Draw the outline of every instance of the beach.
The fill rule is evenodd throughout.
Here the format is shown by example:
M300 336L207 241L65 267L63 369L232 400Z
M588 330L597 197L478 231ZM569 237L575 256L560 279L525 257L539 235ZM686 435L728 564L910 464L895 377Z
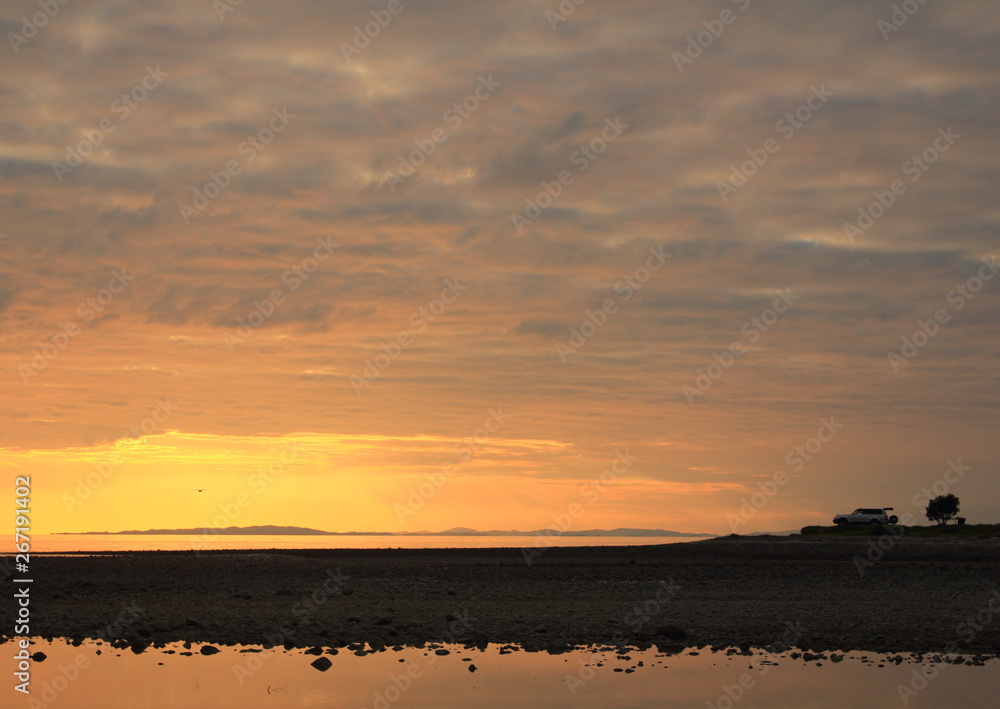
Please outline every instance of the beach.
M580 646L656 647L669 653L694 648L769 648L819 652L856 651L1000 655L1000 546L995 539L890 539L873 548L874 537L838 540L791 537L732 537L670 545L560 548L252 551L228 552L139 552L110 555L32 557L32 636L112 640L137 652L167 642L337 648L357 652L424 643L511 644L530 650L557 652ZM13 628L12 605L3 605L3 627Z

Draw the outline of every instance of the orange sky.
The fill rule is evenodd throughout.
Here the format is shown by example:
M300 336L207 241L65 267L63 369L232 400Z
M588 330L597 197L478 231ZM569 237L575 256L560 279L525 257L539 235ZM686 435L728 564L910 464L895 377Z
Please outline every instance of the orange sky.
M732 4L733 20L698 53L687 48L721 8L701 2L589 2L550 27L552 2L409 2L367 45L354 37L380 3L243 4L220 18L209 3L66 5L28 40L10 43L37 5L17 0L1 11L5 37L0 78L0 466L13 477L32 475L35 532L291 523L337 531L556 527L573 509L572 528L646 527L715 533L795 529L861 506L889 505L922 520L924 489L957 493L971 522L1000 517L997 447L998 315L996 182L998 66L986 49L996 32L995 12L978 2L928 5L885 40L878 24L889 13L869 3ZM948 483L948 460L971 469ZM599 476L628 453L621 474Z

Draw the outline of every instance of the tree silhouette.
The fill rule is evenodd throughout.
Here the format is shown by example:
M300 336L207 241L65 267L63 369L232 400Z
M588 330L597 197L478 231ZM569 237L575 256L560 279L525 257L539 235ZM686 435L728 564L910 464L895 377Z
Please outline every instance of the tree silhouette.
M936 522L940 525L945 525L958 514L960 501L954 494L936 496L928 504L925 509L925 514L930 521Z

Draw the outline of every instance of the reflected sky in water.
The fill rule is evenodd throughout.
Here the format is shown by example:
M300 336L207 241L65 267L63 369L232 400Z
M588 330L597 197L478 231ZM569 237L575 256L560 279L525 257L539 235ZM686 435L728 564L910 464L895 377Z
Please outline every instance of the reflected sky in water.
M121 551L160 551L231 549L360 549L411 548L510 548L533 547L539 545L539 537L531 535L519 536L402 535L398 536L378 535L111 535L56 534L52 535L38 535L32 538L32 552L39 553ZM694 537L615 537L556 535L544 538L548 546L620 546L653 545L695 541ZM0 538L8 547L12 547L15 538L11 534Z
M919 663L907 655L900 664L875 654L849 653L842 662L811 661L755 651L750 655L688 650L679 655L665 655L654 650L617 655L614 650L577 651L552 656L492 644L485 651L454 646L392 650L359 656L342 647L336 655L309 656L305 651L221 646L217 654L203 655L199 644L187 650L180 643L138 654L90 641L76 648L59 639L52 642L38 640L30 650L45 652L46 660L32 664L32 693L29 699L11 689L15 647L10 641L2 646L4 676L8 677L4 705L17 709L45 707L120 709L316 708L339 707L386 709L392 707L505 709L516 706L529 707L727 709L811 709L838 707L937 709L941 707L994 708L996 687L1000 681L1000 662L992 661L983 666ZM310 664L323 657L332 663L322 672ZM928 682L917 678L921 670L932 676ZM901 697L900 687L907 688L907 705Z

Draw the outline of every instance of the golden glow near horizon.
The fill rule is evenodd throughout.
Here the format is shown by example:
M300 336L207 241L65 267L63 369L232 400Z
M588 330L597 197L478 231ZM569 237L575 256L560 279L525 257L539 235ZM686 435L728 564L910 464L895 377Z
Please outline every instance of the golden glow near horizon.
M923 519L922 496L958 461L971 470L948 484L971 522L1000 518L1000 459L996 447L1000 297L995 190L987 181L1000 146L1000 125L989 121L1000 83L996 65L970 49L989 41L997 23L991 6L969 0L923 6L906 25L884 30L885 8L802 1L776 14L755 3L732 3L733 20L716 36L705 28L720 11L696 1L585 3L558 21L531 3L410 3L367 43L354 36L369 12L337 2L306 7L244 3L219 16L207 2L143 5L112 0L99 8L69 5L2 58L0 165L0 469L32 476L35 532L271 524L346 530L537 529L569 518L573 529L625 527L720 533L798 529L860 506L889 506ZM0 12L16 33L38 5L16 0ZM10 528L10 505L0 505L0 524Z
M558 474L567 461L580 458L570 446L556 441L501 438L455 440L425 435L402 437L361 435L347 436L301 433L270 437L244 437L167 432L88 447L5 452L5 463L20 473L35 471L34 497L43 531L115 531L126 529L245 526L275 523L274 519L293 520L295 525L338 531L407 531L477 525L495 529L551 527L555 522L543 515L547 499L589 506L601 502L590 515L594 523L616 526L615 518L635 516L635 508L651 495L667 500L674 495L704 496L741 488L739 484L714 481L679 483L637 479L623 485L632 463L607 474L616 461L595 461L594 473L582 481ZM534 499L533 512L515 516L502 506L492 514L483 501L499 502L506 498L512 505L516 499ZM470 505L480 508L460 526L452 522L457 510ZM314 502L318 497L325 501L320 509ZM146 498L147 504L128 503Z

